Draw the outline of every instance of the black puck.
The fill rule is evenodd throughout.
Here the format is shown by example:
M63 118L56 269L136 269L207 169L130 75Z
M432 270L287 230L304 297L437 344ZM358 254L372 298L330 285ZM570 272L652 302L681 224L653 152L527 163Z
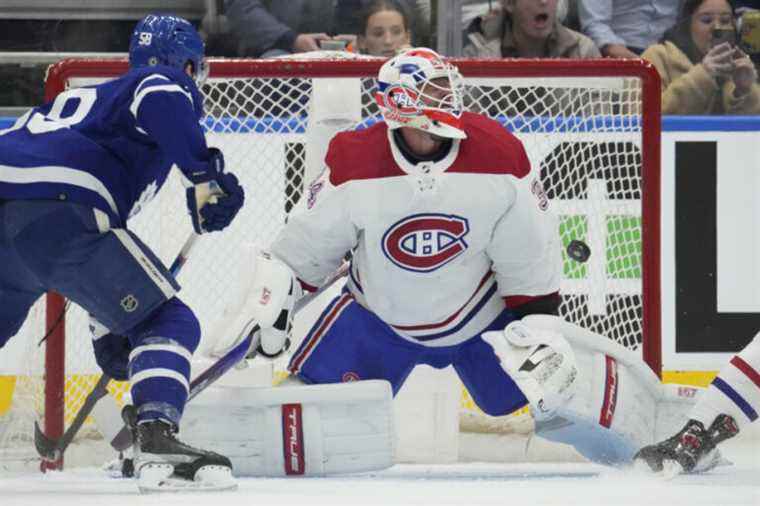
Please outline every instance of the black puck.
M574 260L580 263L585 263L590 256L591 252L589 246L583 242L579 240L572 240L568 245L566 249L567 255Z

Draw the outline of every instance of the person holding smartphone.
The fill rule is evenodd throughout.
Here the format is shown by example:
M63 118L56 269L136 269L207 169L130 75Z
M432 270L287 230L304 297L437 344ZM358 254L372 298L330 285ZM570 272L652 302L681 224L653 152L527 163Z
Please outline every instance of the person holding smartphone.
M661 42L650 47L641 55L656 67L662 79L662 114L760 114L760 87L757 83L757 73L751 60L737 45L737 35L734 10L729 0L686 0L683 5L677 23L665 33Z
M230 24L230 35L234 40L238 56L257 57L265 58L312 51L355 51L356 47L359 19L358 14L370 4L373 0L291 0L287 1L257 0L224 0L224 12ZM402 5L410 11L414 10L416 6L414 0L399 0Z

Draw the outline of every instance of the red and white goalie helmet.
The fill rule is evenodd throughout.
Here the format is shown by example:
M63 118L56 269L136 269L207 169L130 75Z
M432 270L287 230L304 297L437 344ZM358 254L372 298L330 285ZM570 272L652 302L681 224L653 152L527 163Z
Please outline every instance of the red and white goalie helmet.
M383 64L378 74L378 90L375 97L385 121L390 129L405 127L416 128L437 136L448 138L463 139L467 137L461 125L461 117L463 108L461 75L456 67L447 63L433 50L425 48L413 48L404 51Z

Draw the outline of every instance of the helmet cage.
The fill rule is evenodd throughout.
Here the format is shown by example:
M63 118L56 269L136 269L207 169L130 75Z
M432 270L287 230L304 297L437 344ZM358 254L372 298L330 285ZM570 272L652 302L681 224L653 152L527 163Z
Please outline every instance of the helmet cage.
M430 133L445 137L461 138L465 137L460 121L463 109L463 82L461 75L456 67L443 61L439 56L431 51L412 50L404 53L386 63L380 72L376 99L385 120L391 129L407 126L420 129Z

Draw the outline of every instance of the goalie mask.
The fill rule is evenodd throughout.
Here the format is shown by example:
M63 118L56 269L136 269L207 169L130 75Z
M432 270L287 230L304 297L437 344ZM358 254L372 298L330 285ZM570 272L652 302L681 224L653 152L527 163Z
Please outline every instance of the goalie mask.
M462 139L467 137L461 125L461 115L463 109L461 75L456 67L443 61L442 57L432 50L424 48L413 48L403 52L384 63L379 72L378 79L378 90L375 97L385 121L390 129L396 129L402 127L412 127L440 137Z

